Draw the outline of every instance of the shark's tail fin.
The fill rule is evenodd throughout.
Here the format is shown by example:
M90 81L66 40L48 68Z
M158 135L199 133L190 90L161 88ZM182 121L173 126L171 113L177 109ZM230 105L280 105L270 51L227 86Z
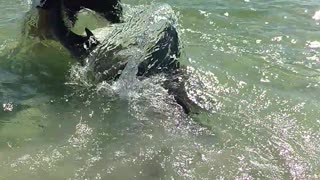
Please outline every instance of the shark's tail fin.
M186 75L185 67L180 67L182 68L178 69L171 73L167 75L167 80L163 83L163 87L168 90L168 93L173 96L176 101L182 108L186 114L198 114L204 111L204 109L203 109L192 100L189 97L185 86L186 84L187 79L189 78L187 74Z

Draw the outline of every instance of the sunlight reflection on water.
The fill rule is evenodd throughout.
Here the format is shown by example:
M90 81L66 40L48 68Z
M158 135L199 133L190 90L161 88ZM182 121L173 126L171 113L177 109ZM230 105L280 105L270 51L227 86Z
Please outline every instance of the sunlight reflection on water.
M12 111L0 111L0 179L146 179L244 179L318 179L320 175L320 155L319 83L319 52L317 24L318 13L311 1L310 5L295 1L289 2L295 5L285 8L289 1L278 1L262 2L229 0L231 1L218 1L211 4L205 1L170 1L179 17L178 25L183 47L182 63L188 66L187 71L190 76L186 86L189 96L207 111L197 116L187 116L168 94L159 84L163 80L163 76L157 76L141 81L131 76L135 71L128 70L116 84L101 83L97 85L87 76L88 69L71 64L71 75L65 79L53 78L62 83L55 84L43 77L49 77L52 66L45 58L34 59L45 73L38 75L34 69L23 71L23 74L8 73L0 68L0 102L4 108ZM12 47L2 42L1 54ZM129 6L129 12L146 6ZM141 1L133 1L129 3L141 4ZM61 90L65 85L70 91ZM62 91L54 95L52 91Z

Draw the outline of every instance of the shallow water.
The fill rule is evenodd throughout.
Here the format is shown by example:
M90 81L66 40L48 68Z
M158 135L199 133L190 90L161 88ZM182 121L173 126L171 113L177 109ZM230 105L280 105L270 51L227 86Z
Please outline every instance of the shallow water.
M183 48L181 63L188 66L188 72L191 76L188 82L188 94L197 100L198 104L206 109L202 114L187 117L166 91L154 82L161 81L161 77L156 77L140 82L130 76L121 76L119 83L112 86L102 83L90 88L90 82L78 72L83 70L75 65L75 61L57 43L45 42L40 45L36 42L25 44L16 48L17 44L22 41L20 34L22 20L29 7L27 0L0 0L1 13L0 22L0 103L4 107L0 112L0 179L18 180L23 179L155 179L320 179L320 114L319 107L320 27L317 12L320 8L319 1L277 0L268 1L256 0L218 0L214 1L202 0L185 1L177 0L160 1L171 5L178 17L178 26ZM98 27L102 24L83 14L83 19L76 28L80 33L84 26ZM124 4L130 4L128 9L148 7L149 1L127 0Z

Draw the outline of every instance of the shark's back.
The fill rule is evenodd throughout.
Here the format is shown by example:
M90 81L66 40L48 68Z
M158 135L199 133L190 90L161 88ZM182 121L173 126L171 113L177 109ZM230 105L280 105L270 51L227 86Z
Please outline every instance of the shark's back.
M94 34L98 36L97 38L101 40L101 43L91 55L88 60L100 74L106 78L109 78L110 74L104 75L106 72L110 73L109 69L111 69L117 64L124 64L130 61L137 66L137 76L149 76L156 73L170 71L178 67L177 59L180 55L180 48L178 34L176 27L177 23L177 18L174 12L170 6L165 4L153 4L149 6L129 11L129 13L125 14L125 23L112 25L114 27L94 31ZM117 73L118 69L113 72Z

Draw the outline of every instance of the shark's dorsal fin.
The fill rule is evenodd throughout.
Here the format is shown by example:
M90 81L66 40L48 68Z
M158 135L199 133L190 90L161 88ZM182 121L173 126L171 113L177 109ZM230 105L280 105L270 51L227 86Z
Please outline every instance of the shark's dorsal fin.
M85 28L85 31L88 38L91 37L95 36L94 35L88 28Z

